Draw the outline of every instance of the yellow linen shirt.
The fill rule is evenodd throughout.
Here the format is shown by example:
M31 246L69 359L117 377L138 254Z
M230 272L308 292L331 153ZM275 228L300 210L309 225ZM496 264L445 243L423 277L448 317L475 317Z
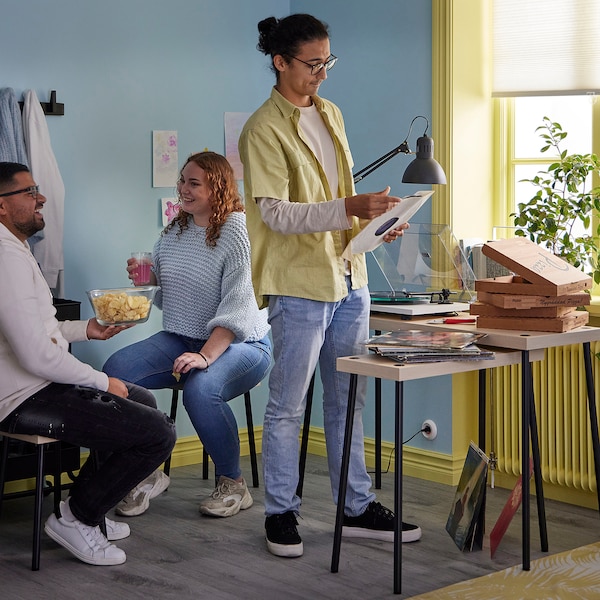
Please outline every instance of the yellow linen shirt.
M352 217L352 226L350 230L294 234L281 234L270 229L263 221L255 199L265 197L304 203L318 203L332 200L325 173L299 128L300 110L273 88L270 98L248 119L239 139L239 154L244 167L244 185L248 229L252 253L252 277L259 307L267 307L269 295L284 295L328 302L339 301L347 295L344 260L342 254L347 242L361 230L359 218ZM337 159L339 184L338 197L347 197L355 194L352 172L353 163L346 136L341 111L332 103L315 95L312 99L332 137ZM366 260L363 254L356 254L351 260L352 288L359 289L367 284Z

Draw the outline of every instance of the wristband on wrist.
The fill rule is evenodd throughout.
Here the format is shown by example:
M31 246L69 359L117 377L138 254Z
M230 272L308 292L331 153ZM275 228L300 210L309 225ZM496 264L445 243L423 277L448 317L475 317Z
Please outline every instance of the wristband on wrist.
M203 370L208 370L209 366L209 363L207 359L203 353L199 351L196 353L199 354L203 360L204 360L206 364L206 368Z

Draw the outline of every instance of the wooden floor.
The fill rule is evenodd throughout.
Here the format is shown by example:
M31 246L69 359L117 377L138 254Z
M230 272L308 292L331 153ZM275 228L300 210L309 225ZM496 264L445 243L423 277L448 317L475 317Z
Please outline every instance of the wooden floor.
M202 480L199 466L174 468L169 491L152 501L149 511L141 516L127 519L133 531L131 537L118 543L127 553L127 562L121 566L99 567L84 565L43 534L40 572L30 572L32 498L5 500L0 521L0 597L6 600L63 600L204 599L325 599L338 600L394 598L392 572L393 544L379 542L346 540L342 542L340 568L336 575L330 569L335 509L332 501L325 459L310 455L305 479L303 508L299 528L304 544L304 556L296 559L276 558L267 552L264 540L263 488L252 490L255 505L232 518L217 519L201 516L197 511L199 499L211 491L211 482ZM445 525L454 495L454 488L411 478L404 478L404 520L418 523L423 531L422 541L403 545L402 597L406 598L518 564L521 559L520 512L509 528L494 559L490 559L489 550L461 554L445 531ZM600 540L600 518L597 512L547 500L546 509L551 554ZM489 489L487 496L487 531L491 529L508 495L507 490ZM386 505L393 506L392 473L384 475L378 498ZM540 557L537 523L532 521L532 559ZM51 497L45 499L46 515L51 511ZM249 478L249 465L245 459L244 467ZM537 518L534 502L531 515Z

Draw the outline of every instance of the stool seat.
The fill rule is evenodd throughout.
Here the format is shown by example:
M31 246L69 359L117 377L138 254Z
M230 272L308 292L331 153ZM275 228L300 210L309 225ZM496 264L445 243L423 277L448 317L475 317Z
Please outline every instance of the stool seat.
M59 441L55 439L38 435L33 435L10 433L0 431L0 436L7 437L37 445L57 442Z

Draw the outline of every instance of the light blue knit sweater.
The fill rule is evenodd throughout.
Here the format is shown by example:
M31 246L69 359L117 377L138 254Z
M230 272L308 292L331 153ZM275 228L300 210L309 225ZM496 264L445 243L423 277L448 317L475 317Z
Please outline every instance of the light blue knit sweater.
M2 88L0 91L0 161L5 162L18 162L25 165L29 164L28 162L22 126L22 118L19 105L13 89L11 88Z
M154 247L153 254L154 269L160 289L155 298L155 305L163 310L163 327L166 331L205 341L217 325L231 330L236 336L235 342L254 341L264 338L269 329L266 310L258 310L251 279L250 249L244 212L231 213L222 228L216 246L211 248L206 243L206 228L195 225L191 217L187 228L178 236L179 229L177 225L159 238Z

